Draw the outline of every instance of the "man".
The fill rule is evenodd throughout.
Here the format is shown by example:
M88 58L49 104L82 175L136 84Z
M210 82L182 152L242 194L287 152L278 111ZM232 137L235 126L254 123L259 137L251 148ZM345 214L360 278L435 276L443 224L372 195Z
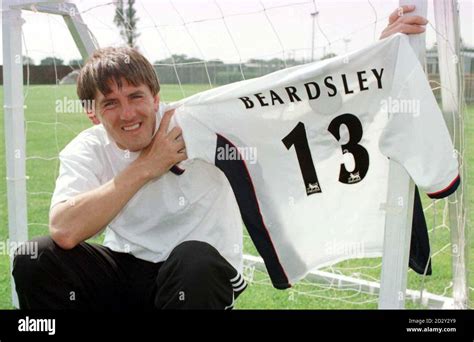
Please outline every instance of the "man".
M89 116L101 123L81 133L60 152L61 167L51 205L50 216L50 237L37 238L32 241L38 244L38 256L35 260L28 255L15 255L13 273L22 309L66 309L89 310L223 309L232 308L235 298L247 287L242 277L242 224L235 198L227 181L222 173L212 166L196 160L189 161L185 173L172 166L187 158L179 127L168 130L172 112L164 112L159 96L160 86L152 65L135 50L128 48L106 48L95 52L82 69L78 81L78 94ZM390 18L389 25L383 33L382 38L397 32L420 33L427 21L419 17L399 17L395 11ZM102 231L107 227L103 246L84 242ZM415 8L406 6L405 13Z

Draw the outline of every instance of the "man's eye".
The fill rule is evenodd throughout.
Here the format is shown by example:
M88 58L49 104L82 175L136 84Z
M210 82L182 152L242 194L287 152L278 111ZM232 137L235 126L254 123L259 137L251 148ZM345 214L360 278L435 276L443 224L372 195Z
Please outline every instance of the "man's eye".
M111 107L116 103L112 101L111 102L107 102L104 104L104 108L109 108Z
M133 95L132 97L133 99L137 99L142 98L142 95Z

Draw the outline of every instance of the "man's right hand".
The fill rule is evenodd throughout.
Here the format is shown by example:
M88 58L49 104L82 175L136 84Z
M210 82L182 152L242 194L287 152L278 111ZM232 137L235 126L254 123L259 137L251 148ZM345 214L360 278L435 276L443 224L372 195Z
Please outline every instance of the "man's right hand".
M142 151L136 161L144 171L148 180L152 180L161 176L170 170L171 167L187 158L184 141L182 137L182 130L178 127L174 127L169 133L168 131L169 125L175 109L165 112L161 121L157 132L148 146L144 149Z

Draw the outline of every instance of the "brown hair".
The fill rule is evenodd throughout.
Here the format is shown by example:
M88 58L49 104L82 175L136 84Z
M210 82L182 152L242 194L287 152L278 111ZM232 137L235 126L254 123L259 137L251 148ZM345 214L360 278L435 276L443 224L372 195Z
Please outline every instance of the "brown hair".
M105 95L111 93L110 81L114 81L120 89L122 85L122 78L134 86L138 86L142 84L147 85L153 95L158 94L160 87L157 75L151 63L141 54L135 49L128 47L106 47L108 48L99 49L94 52L87 61L81 70L77 82L77 93L80 99L83 104L90 103L94 100L98 90Z

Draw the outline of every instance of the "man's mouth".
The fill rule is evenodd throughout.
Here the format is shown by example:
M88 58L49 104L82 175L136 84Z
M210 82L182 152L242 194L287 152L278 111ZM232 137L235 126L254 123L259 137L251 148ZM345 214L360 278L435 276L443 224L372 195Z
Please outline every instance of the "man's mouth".
M140 128L142 124L141 122L137 123L136 123L132 125L124 126L123 125L122 130L126 131L127 132L134 131Z

